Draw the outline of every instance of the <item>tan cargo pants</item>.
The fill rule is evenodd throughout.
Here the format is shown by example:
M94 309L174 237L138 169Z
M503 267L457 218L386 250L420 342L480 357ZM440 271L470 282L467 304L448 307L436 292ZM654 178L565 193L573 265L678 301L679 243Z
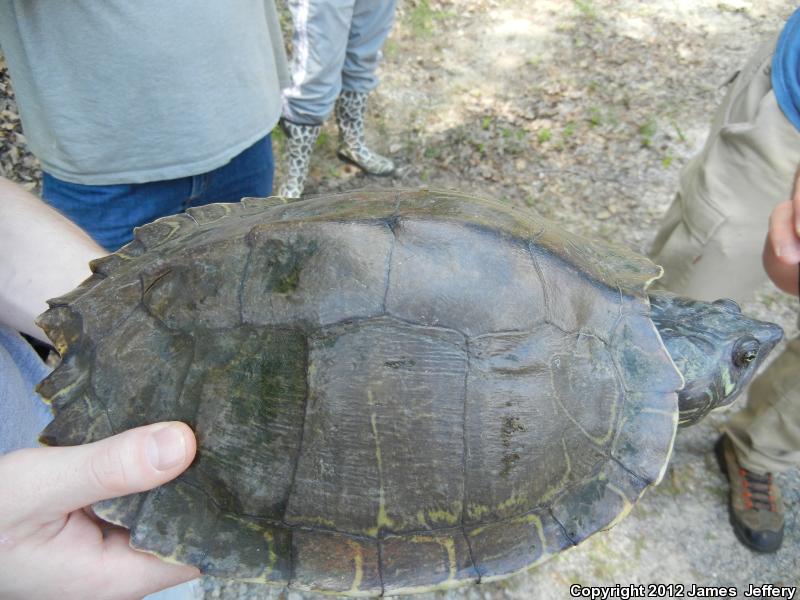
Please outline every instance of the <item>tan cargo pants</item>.
M737 76L714 118L708 138L701 153L690 162L681 174L678 192L662 223L651 252L652 259L664 267L666 273L659 284L673 292L706 300L728 297L740 301L752 300L753 291L765 281L766 275L761 264L761 253L771 210L778 203L790 198L795 170L800 162L800 132L782 115L771 86L770 67L777 37L761 47ZM757 473L778 472L800 464L800 339L794 339L772 365L751 384L746 407L729 421L725 428L732 438L742 466Z

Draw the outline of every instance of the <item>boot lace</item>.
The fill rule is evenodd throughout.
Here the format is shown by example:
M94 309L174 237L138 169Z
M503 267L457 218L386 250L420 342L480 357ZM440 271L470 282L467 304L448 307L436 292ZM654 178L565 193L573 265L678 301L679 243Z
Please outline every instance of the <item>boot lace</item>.
M747 470L741 467L739 471L744 483L744 489L743 494L746 508L760 511L777 512L775 499L772 493L773 477L771 473L760 475Z

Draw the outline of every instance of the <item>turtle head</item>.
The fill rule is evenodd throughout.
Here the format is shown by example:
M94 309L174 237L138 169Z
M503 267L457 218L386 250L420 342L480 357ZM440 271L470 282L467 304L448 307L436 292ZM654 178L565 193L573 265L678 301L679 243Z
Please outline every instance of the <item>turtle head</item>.
M726 298L709 303L683 298L664 293L651 294L651 316L674 363L685 379L685 386L679 393L679 425L686 426L696 423L714 409L732 403L749 382L766 357L782 337L783 331L778 325L754 319L743 314L737 303Z

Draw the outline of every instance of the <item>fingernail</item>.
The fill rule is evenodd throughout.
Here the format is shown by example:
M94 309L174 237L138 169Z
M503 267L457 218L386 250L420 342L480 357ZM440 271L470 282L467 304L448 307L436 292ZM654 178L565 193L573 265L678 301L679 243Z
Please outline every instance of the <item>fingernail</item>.
M178 426L170 425L159 429L154 432L148 437L146 449L148 460L155 469L162 471L170 469L180 464L185 460L186 454L185 440L181 430Z

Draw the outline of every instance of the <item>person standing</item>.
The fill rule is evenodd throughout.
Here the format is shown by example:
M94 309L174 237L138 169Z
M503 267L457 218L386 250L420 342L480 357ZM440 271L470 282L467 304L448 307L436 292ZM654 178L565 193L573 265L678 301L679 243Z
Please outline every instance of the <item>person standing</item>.
M777 262L800 262L800 253L794 254L775 244L774 226L786 220L772 209L793 195L800 209L796 174L800 157L800 9L792 15L779 35L763 45L739 72L715 116L704 148L682 172L678 192L661 225L650 254L666 271L661 285L674 292L707 300L723 296L742 302L752 298L754 290L770 275L786 291L785 277L775 277L773 267ZM790 340L784 352L751 384L746 407L727 422L714 450L730 483L730 512L735 534L746 546L758 552L775 552L782 543L785 517L780 494L773 475L800 464L800 338ZM770 236L762 257L762 245L772 213Z
M236 201L245 196L267 196L272 192L273 162L270 133L281 115L281 86L288 83L288 70L274 0L236 0L200 3L189 1L36 2L9 0L0 3L0 41L17 97L23 129L30 148L43 166L43 199L82 228L110 252L131 240L133 227L209 202Z
M396 169L393 161L374 152L365 144L364 121L368 96L378 85L376 70L380 60L382 47L393 23L396 0L376 2L369 0L289 0L289 6L293 20L292 85L284 90L281 126L287 138L285 177L278 194L292 199L302 195L313 148L325 120L333 110L340 133L339 157L373 175L389 175Z

